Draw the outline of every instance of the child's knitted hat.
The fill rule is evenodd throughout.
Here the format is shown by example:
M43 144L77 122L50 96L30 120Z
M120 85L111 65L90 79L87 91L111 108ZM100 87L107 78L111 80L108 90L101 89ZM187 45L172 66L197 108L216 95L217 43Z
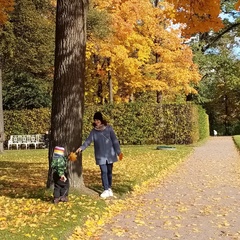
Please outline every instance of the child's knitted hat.
M66 150L62 147L57 146L54 148L53 157L57 157L64 156L64 151Z

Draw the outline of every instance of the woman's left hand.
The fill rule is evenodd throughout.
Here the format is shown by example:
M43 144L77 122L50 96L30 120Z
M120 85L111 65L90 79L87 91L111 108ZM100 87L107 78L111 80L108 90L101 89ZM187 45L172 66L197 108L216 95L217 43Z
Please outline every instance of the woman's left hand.
M120 153L119 156L118 155L120 162L123 158L123 153Z

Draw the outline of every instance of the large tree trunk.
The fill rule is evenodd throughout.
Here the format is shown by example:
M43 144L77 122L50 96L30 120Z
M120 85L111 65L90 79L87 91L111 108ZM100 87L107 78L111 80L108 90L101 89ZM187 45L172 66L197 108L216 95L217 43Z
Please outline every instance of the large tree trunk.
M52 102L51 125L51 133L49 151L49 171L47 187L50 187L52 182L52 174L50 166L51 163L53 150L55 146L61 146L65 148L67 154L75 150L81 145L82 139L82 131L84 100L85 57L86 43L86 17L88 6L88 0L57 0L56 27L56 37L55 60L55 67L53 91ZM80 190L84 188L82 173L82 159L80 154L76 162L69 162L70 186L75 189Z
M4 127L3 110L2 93L2 60L0 57L0 153L3 153L4 148L3 144L4 144L5 137L4 132Z

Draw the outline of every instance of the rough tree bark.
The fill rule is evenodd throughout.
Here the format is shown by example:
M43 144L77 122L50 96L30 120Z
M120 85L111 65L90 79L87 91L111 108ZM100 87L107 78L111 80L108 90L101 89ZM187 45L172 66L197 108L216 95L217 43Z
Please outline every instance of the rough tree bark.
M2 59L0 56L0 153L3 153L4 149L4 146L3 145L5 140L4 127L3 110L2 93Z
M50 166L51 163L53 150L55 146L61 146L65 148L67 154L75 150L81 145L82 139L82 125L84 102L84 90L85 68L86 33L86 21L88 5L88 0L57 0L56 24L55 57L55 66L53 90L51 120L51 129L49 151L49 172L48 176L47 187L52 186L52 172ZM70 186L76 190L85 190L82 174L82 158L80 154L76 162L69 162Z

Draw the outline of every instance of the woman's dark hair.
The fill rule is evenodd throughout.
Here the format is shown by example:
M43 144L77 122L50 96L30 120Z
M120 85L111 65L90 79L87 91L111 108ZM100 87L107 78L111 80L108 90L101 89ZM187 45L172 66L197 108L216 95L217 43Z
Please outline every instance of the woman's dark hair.
M107 124L108 124L106 120L102 119L104 120L100 120L103 125L107 126ZM93 127L96 127L96 125L94 121L92 124Z
M106 126L107 125L107 121L103 119L103 116L101 112L96 112L94 115L93 119L96 120L100 120L102 124ZM93 127L96 127L96 125L93 121Z

